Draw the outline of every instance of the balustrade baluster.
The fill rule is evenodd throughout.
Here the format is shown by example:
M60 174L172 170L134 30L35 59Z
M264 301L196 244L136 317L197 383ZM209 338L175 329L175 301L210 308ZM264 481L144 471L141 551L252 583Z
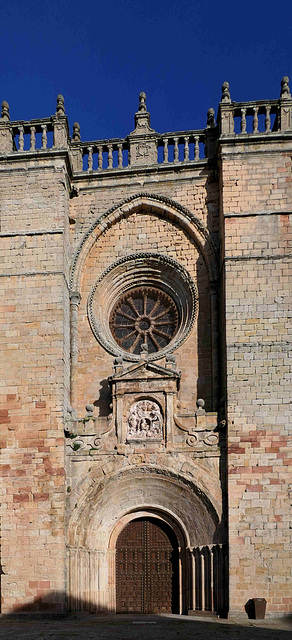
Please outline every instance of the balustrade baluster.
M23 151L24 147L24 128L23 126L19 126L18 128L19 132L19 151Z
M241 133L245 134L246 132L246 108L242 108L241 111Z
M42 149L46 149L47 147L47 125L43 124L41 125L42 131Z
M184 160L185 162L189 160L189 136L185 136L184 139Z
M195 143L194 156L194 160L197 161L199 160L199 136L195 136Z
M163 151L163 161L164 163L168 163L168 138L164 138L163 141L163 146L164 144Z
M103 166L103 148L102 146L98 146L98 170L102 170Z
M122 143L118 143L118 167L121 168L123 167L123 155L122 150L123 146Z
M89 146L88 149L88 171L92 171L93 165L93 150L92 146Z
M108 146L108 168L112 168L113 166L113 146L114 145L110 144Z
M176 137L174 139L174 162L178 162L179 158L179 152L178 143L179 139Z
M266 109L265 124L265 128L266 132L270 132L271 130L270 125L271 127L271 123L270 114L271 106L267 104Z
M30 150L33 151L35 150L35 143L36 145L35 136L35 132L36 130L34 126L31 126L30 129Z
M256 105L254 108L253 106L253 114L254 112L253 119L253 132L256 133L258 132L258 113L259 109Z

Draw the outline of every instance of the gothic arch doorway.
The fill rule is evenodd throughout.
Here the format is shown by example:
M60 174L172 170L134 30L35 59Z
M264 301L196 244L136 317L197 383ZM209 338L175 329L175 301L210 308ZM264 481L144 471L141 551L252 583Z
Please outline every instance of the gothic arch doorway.
M133 519L121 530L116 543L116 595L117 613L179 613L179 551L177 538L171 527L160 519L148 517Z

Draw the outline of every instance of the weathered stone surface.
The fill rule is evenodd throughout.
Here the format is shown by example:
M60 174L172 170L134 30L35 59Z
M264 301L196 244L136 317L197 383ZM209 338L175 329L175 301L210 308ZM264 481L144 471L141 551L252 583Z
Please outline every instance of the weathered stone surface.
M266 597L268 614L282 615L290 609L291 550L290 332L291 286L291 99L288 77L284 77L280 99L245 103L231 102L228 83L224 83L216 125L213 108L209 110L206 130L161 134L152 130L143 92L133 131L126 139L82 142L78 122L73 125L73 141L69 137L63 97L58 95L56 116L27 122L10 120L8 104L3 102L0 123L0 162L2 315L0 411L2 463L2 612L61 612L65 610L115 611L115 542L120 531L132 518L158 518L172 528L180 546L181 612L198 607L242 613L249 597ZM227 600L227 566L229 570L229 604ZM163 291L150 302L151 291ZM140 292L132 305L131 297L138 288ZM29 138L30 150L25 150L25 137ZM229 535L229 563L225 560ZM200 157L200 146L205 148L205 158ZM127 292L127 308L122 306Z

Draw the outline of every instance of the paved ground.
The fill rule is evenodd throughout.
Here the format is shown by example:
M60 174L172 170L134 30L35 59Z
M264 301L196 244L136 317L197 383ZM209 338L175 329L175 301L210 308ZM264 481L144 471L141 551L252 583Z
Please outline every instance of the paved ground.
M205 618L169 615L151 616L132 616L128 615L108 616L79 616L58 620L16 620L1 618L0 623L0 640L7 640L126 640L283 640L292 640L292 624L278 620L251 621L247 620L220 620L209 618Z

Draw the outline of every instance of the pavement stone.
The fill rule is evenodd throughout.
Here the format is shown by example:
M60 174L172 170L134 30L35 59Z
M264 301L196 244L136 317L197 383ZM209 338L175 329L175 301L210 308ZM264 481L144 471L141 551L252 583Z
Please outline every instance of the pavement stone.
M16 619L2 618L0 622L0 640L117 640L215 640L281 640L292 640L292 620L268 619L259 621L242 619L230 620L220 620L216 618L167 615L152 616L114 615L100 616L79 615L57 620L47 619Z

